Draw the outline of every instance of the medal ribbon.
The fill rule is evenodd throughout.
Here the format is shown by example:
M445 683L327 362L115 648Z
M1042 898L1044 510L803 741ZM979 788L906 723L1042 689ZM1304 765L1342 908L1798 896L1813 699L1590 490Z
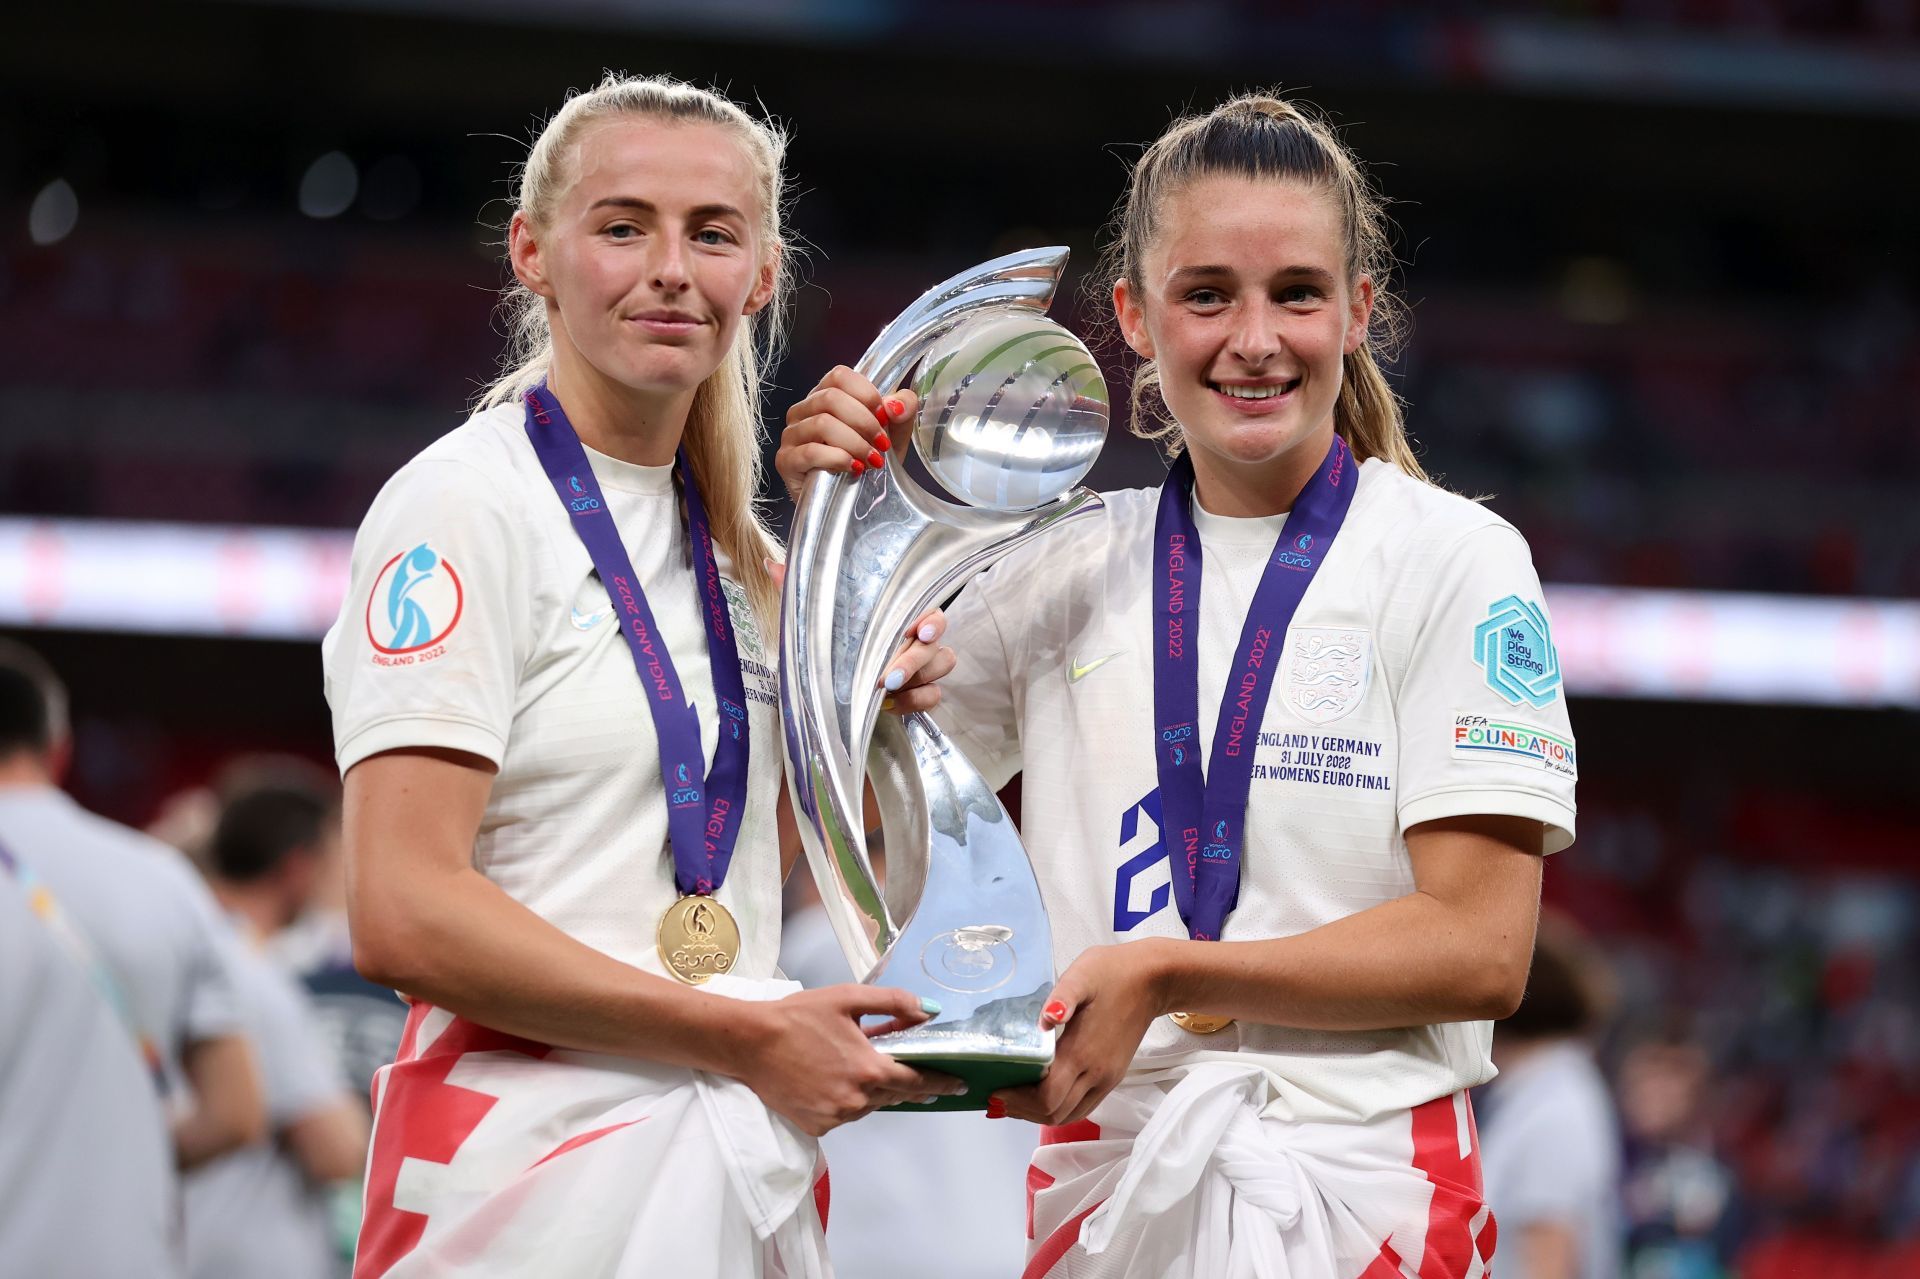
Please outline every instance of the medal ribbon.
M643 687L656 731L662 777L667 791L669 836L680 893L710 895L724 882L740 828L748 775L750 736L743 680L729 609L721 587L711 532L698 489L683 450L676 457L690 528L696 581L707 635L711 680L720 711L715 758L710 773L704 763L699 719L685 692L582 445L559 403L543 382L526 393L526 429L537 455L609 595Z
M1161 835L1170 855L1174 901L1193 940L1218 940L1227 917L1237 904L1245 839L1245 821L1258 736L1287 629L1346 516L1358 482L1349 447L1337 435L1318 470L1293 504L1249 607L1224 691L1205 776L1198 747L1198 620L1202 580L1201 541L1190 507L1194 473L1189 455L1178 457L1163 485L1155 525L1154 705L1157 725L1156 760L1163 818Z

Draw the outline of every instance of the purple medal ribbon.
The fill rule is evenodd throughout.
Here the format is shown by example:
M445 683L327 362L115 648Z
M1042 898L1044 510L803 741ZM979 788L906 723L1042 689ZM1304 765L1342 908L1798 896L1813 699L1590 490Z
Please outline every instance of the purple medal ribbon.
M677 886L682 894L710 895L724 882L738 836L746 794L750 738L743 679L727 602L722 592L711 533L699 492L683 451L676 458L688 515L696 579L707 636L712 684L721 713L712 771L705 769L697 711L686 700L680 680L581 443L560 405L543 382L526 393L526 429L535 451L609 595L647 697L657 736L661 770L668 794L668 823Z
M1349 447L1337 435L1319 469L1295 501L1249 606L1216 723L1206 777L1198 747L1198 619L1202 573L1200 537L1190 509L1193 469L1189 455L1178 457L1162 487L1155 527L1154 701L1157 725L1156 760L1163 818L1162 839L1170 854L1174 902L1193 940L1219 940L1227 917L1237 903L1245 842L1245 820L1259 732L1287 629L1346 516L1358 482Z

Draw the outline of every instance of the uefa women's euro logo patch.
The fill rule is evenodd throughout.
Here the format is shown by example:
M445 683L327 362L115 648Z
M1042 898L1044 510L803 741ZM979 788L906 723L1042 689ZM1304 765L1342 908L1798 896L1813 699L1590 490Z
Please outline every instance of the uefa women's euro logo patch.
M1560 666L1544 608L1512 594L1492 604L1487 619L1475 627L1472 658L1483 669L1487 685L1511 704L1526 703L1534 707L1548 706L1557 695L1561 682Z
M1327 724L1350 714L1363 701L1371 680L1371 636L1367 630L1354 628L1294 627L1289 632L1282 696L1289 710L1311 724Z
M444 642L458 624L464 608L463 587L454 566L424 542L388 560L376 577L366 607L366 631L374 652L372 659L376 665L397 666L432 660L445 654Z

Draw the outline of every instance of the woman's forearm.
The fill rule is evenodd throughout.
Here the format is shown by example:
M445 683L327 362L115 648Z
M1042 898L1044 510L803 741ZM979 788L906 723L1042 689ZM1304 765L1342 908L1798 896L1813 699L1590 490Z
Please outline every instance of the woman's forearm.
M1365 1030L1507 1017L1524 991L1537 919L1541 870L1537 824L1501 817L1476 817L1429 823L1408 833L1417 890L1291 937L1239 942L1175 942L1151 959L1157 970L1154 984L1168 1011L1187 1010L1310 1029Z
M1169 942L1157 962L1163 1011L1207 1012L1257 1022L1323 1030L1367 1030L1503 1017L1511 1012L1512 983L1496 957L1465 934L1467 926L1446 904L1416 892L1292 937L1242 942Z
M618 961L566 935L471 868L417 868L400 883L388 883L385 904L355 910L355 963L370 978L493 1029L556 1046L637 1057L731 1074L751 1038L752 1005L700 992Z
M619 1054L737 1075L762 1007L703 993L623 963L563 933L471 867L471 848L491 786L491 769L473 757L430 751L401 751L368 758L347 772L343 809L343 836L348 857L348 898L356 967L368 978L497 1030L555 1046Z

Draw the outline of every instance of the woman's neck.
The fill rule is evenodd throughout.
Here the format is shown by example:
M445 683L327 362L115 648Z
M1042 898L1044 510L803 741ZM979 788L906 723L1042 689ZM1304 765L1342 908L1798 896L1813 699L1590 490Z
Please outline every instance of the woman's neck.
M1190 439L1187 446L1195 474L1195 495L1203 509L1212 514L1231 517L1259 517L1287 513L1318 470L1331 444L1331 433L1315 432L1314 436L1279 456L1262 463L1242 463L1194 446Z
M694 394L692 390L660 396L635 391L607 377L566 344L556 341L553 362L547 374L548 390L555 396L583 445L627 463L651 466L669 465L674 461L687 422Z

